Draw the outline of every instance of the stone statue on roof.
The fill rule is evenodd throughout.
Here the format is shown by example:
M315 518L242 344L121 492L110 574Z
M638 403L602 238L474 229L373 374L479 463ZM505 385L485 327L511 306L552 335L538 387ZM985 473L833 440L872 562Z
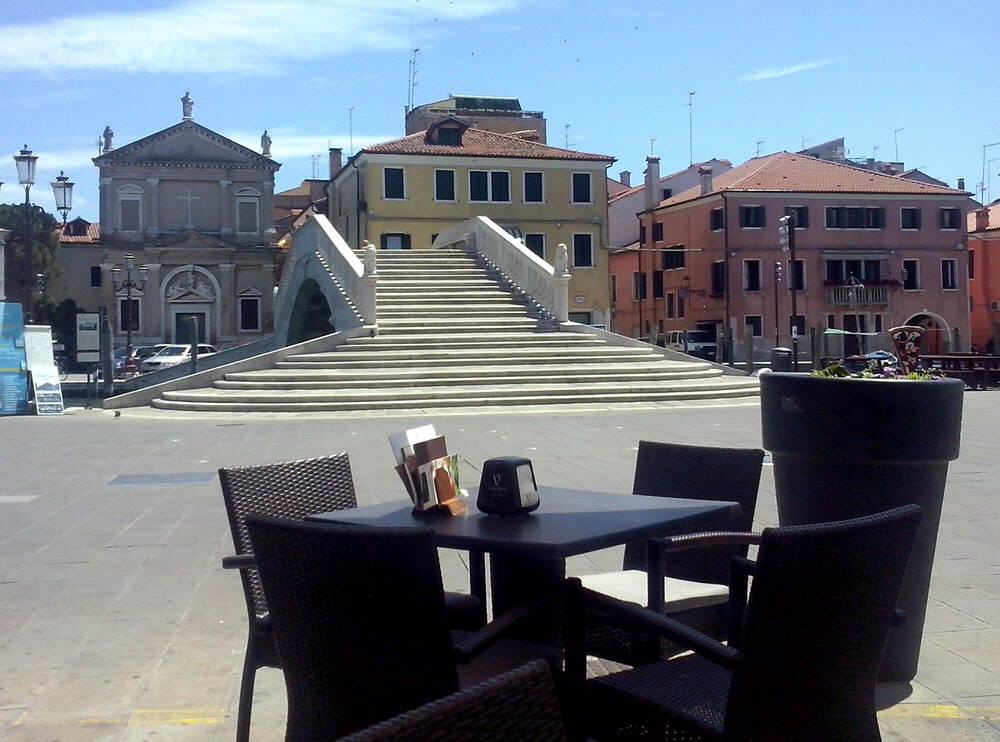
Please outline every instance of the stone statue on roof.
M107 153L113 149L113 142L114 132L107 124L102 134L103 140L103 153Z
M272 141L268 134L268 132L265 128L260 141L261 145L262 155L266 157L270 157L271 153L270 149L271 147Z
M193 118L193 109L194 101L190 96L190 92L186 91L184 96L181 99L183 113L183 117L185 120L189 120Z

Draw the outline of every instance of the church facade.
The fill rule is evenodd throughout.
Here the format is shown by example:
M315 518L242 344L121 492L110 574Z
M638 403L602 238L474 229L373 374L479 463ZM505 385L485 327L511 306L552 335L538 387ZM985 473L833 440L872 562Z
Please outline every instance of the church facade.
M198 319L199 341L226 347L256 340L273 332L273 300L278 253L272 203L275 174L281 165L270 158L270 140L265 131L260 154L193 121L193 101L185 94L182 122L116 149L110 128L105 130L103 152L93 160L100 173L100 224L75 219L61 229L57 275L49 282L48 297L56 302L71 297L82 311L107 307L119 346L131 328L132 343L189 342L190 318ZM126 253L135 255L135 266L146 266L146 282L130 290L122 288Z

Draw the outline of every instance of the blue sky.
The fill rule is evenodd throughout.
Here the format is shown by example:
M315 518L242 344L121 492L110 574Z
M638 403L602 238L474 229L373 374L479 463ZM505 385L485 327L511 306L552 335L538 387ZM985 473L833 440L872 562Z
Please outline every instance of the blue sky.
M74 214L96 219L97 170L89 161L105 123L113 126L118 146L180 121L180 97L190 88L198 122L257 149L262 129L269 128L279 162L278 189L290 187L312 174L312 154L322 155L317 173L324 176L327 142L348 148L348 109L354 106L354 146L402 135L409 51L419 46L417 103L438 100L452 93L517 96L525 108L546 112L550 143L562 145L566 123L571 147L617 156L612 172L629 169L639 178L651 141L666 173L688 165L688 90L694 90L694 157L720 156L739 162L753 156L759 139L762 154L846 136L850 156L894 159L894 129L899 129L899 158L953 184L961 176L972 190L981 179L982 144L1000 141L1000 89L995 76L994 2L801 3L781 0L703 3L572 0L53 0L45 3L5 3L0 33L0 76L4 114L0 119L0 202L20 201L11 157L25 142L41 157L35 202L52 209L50 181L61 167L77 184ZM1000 196L1000 161L992 162L993 198ZM1000 145L987 155L1000 159Z

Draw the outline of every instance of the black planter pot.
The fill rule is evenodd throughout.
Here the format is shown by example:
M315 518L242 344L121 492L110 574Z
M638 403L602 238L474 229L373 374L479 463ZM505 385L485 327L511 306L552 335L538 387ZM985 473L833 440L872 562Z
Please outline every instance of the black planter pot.
M892 630L882 661L881 680L910 681L916 674L934 553L949 461L958 458L964 388L961 380L905 381L824 378L801 374L770 373L761 376L763 446L772 453L780 525L808 524L862 516L914 502L924 510L898 606L907 612L907 623Z

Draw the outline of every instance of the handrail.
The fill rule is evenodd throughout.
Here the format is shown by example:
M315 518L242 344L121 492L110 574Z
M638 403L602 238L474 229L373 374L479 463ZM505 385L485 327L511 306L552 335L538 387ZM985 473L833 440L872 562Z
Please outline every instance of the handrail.
M285 267L275 306L295 298L284 295L288 292L292 265L301 257L317 254L323 259L326 268L337 282L345 297L354 305L364 324L374 325L376 321L376 298L374 266L367 270L365 265L323 214L313 214L295 233L288 263Z

